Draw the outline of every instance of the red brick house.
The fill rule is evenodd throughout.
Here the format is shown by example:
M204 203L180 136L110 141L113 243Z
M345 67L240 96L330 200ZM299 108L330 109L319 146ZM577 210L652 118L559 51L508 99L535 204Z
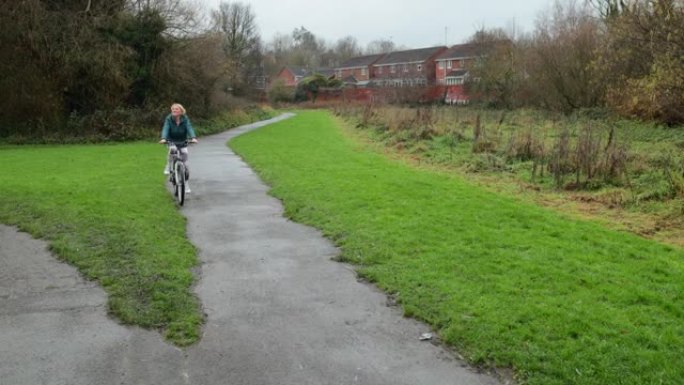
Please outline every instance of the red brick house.
M473 44L464 44L460 45L455 45L441 54L435 59L436 65L435 71L437 84L442 85L454 85L463 84L467 75L467 69L472 68L473 64L479 55L480 50L479 45Z
M285 86L293 87L297 85L301 79L311 74L311 71L307 69L302 67L298 67L286 66L281 69L275 77L276 81L278 79L282 80Z
M277 81L278 79L282 80L285 86L291 87L295 87L302 79L315 73L320 74L329 78L334 77L335 73L334 69L324 68L319 68L312 71L312 70L302 67L286 66L281 69L275 77L274 80Z
M372 65L372 73L373 83L379 86L389 86L400 87L402 86L435 85L435 59L448 49L444 46L426 48L392 52L385 55L379 60Z
M367 85L371 78L372 74L373 65L386 54L378 54L376 55L370 55L352 58L344 62L335 68L335 77L347 84L351 84L361 86Z
M480 45L474 44L462 44L453 46L438 56L435 61L436 84L447 87L444 94L444 102L448 104L465 104L469 102L469 97L464 89L464 84L468 78L470 69L481 54L481 49Z

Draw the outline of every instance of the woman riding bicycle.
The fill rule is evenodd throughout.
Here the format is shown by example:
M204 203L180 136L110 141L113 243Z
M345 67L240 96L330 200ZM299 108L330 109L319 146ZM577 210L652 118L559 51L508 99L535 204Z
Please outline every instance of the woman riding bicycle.
M185 108L181 104L175 103L171 106L171 113L165 118L160 141L161 144L170 143L174 144L181 153L181 157L184 163L188 161L188 151L187 146L188 140L192 143L197 143L196 135L189 119L186 114ZM166 166L164 170L164 174L169 174L170 168L171 153L169 152ZM190 189L186 183L186 193L190 193Z

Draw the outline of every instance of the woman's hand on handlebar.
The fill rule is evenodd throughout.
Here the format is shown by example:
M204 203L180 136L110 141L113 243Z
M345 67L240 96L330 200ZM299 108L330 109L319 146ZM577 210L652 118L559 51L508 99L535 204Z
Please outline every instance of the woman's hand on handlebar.
M161 144L165 144L168 142L164 139L162 139L157 143Z
M190 143L198 143L198 140L195 138L191 138L189 142Z

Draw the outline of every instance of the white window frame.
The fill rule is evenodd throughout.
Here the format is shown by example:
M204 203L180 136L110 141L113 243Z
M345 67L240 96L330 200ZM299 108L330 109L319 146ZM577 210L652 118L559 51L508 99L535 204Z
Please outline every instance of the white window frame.
M453 61L449 60L447 62L447 69L451 69L452 67L452 62Z
M396 73L396 65L394 64L393 63L390 67L390 73Z
M446 79L446 84L449 85L460 85L464 84L464 78L463 76L459 76L457 77L450 77Z
M422 64L417 64L417 68L416 66L418 72L421 72L422 70Z
M438 64L438 68L440 69L444 69L445 67L445 62L443 61L439 61Z

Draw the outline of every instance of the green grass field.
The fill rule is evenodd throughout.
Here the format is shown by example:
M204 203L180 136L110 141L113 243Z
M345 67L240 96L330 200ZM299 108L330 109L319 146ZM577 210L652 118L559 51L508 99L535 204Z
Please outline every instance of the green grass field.
M494 190L527 191L530 199L547 206L553 206L576 216L602 221L619 230L626 229L636 234L684 248L684 126L668 127L652 123L618 119L607 111L583 110L567 115L532 109L499 110L465 107L454 108L449 106L413 107L344 104L334 106L334 113L348 121L367 140L385 147L386 151L465 176L467 180L485 184ZM568 150L561 156L558 149L565 146ZM566 141L560 141L566 129ZM561 169L553 165L565 164Z
M49 240L52 252L77 267L87 278L99 281L109 295L109 311L124 323L162 330L166 338L180 346L188 345L199 339L202 318L198 301L189 291L194 279L190 269L197 264L196 251L186 238L184 217L180 215L166 189L162 172L165 156L165 147L154 144L0 147L0 157L3 166L0 172L0 222L17 226L37 237Z
M677 384L684 378L684 256L683 250L606 229L594 223L577 221L511 197L488 192L452 175L417 169L371 151L344 134L341 124L326 112L301 112L298 117L237 137L230 145L249 162L272 187L272 195L283 199L288 217L319 228L342 249L342 259L359 265L359 273L397 297L406 314L429 322L443 339L476 365L514 368L522 384Z

